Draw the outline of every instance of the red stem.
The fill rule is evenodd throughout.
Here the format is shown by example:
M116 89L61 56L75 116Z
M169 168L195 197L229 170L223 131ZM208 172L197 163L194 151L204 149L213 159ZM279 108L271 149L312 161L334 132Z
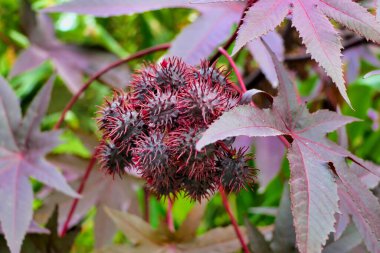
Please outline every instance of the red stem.
M237 67L235 62L232 58L224 48L219 47L218 49L220 53L226 57L234 71L240 85L241 89L239 91L241 94L247 91L247 89L242 77ZM278 137L284 145L286 148L290 148L291 145L290 144L284 136L278 136ZM251 101L252 106L254 106L256 105L252 102Z
M77 194L82 194L83 191L86 183L94 166L96 162L97 151L95 151L87 167L84 175L82 179L79 187L77 191L79 193ZM80 199L79 198L75 198L72 203L70 210L67 217L65 221L61 232L60 235L62 237L65 235L69 227L70 222Z
M227 196L222 185L221 187L220 185L219 190L222 200L223 204L229 216L234 229L237 236L242 246L244 253L250 253L246 243L245 244L244 238L240 230L236 220L232 212L228 201Z
M158 51L165 50L169 48L170 48L170 44L166 43L167 44L163 44L156 46L151 47L140 51L126 58L117 61L104 68L96 73L88 79L88 80L69 102L64 109L58 121L54 127L54 129L58 129L61 125L62 124L67 113L77 101L79 98L83 93L93 82L104 74L113 69L121 65L130 61L144 56L151 53Z
M242 91L239 92L242 93L243 93L247 91L247 90L242 77L237 67L235 62L225 49L221 47L218 48L218 49L220 53L224 55L226 57L234 71L236 75Z
M167 213L167 218L166 216L168 228L170 232L174 233L175 231L174 221L173 216L173 202L169 196L168 200Z

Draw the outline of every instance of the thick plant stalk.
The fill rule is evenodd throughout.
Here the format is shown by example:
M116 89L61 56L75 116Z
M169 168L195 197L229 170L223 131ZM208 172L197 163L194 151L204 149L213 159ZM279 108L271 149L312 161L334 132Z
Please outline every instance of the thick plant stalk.
M64 109L58 121L54 127L54 129L58 129L61 125L62 124L67 113L77 101L79 98L83 93L93 82L106 73L114 68L115 68L121 65L130 61L144 56L151 53L158 51L166 50L170 48L170 44L166 43L167 44L163 44L145 49L138 52L126 58L117 61L104 68L96 73L91 77L88 80L69 102Z
M82 179L79 187L77 191L79 193L77 194L82 194L85 187L85 185L89 177L92 170L96 163L96 161L97 151L95 151L91 158L91 159L87 167L84 175ZM75 198L73 201L71 206L67 217L65 221L61 233L60 231L60 236L63 237L66 233L69 227L70 222L77 206L80 199L79 198Z
M247 90L242 77L236 65L236 64L232 58L224 48L220 47L218 49L221 54L222 54L226 57L234 71L238 80L241 90L240 92L243 93L247 91Z
M236 220L233 214L228 201L227 196L222 185L221 187L220 185L219 190L222 200L223 204L225 208L225 209L229 216L234 229L237 236L241 244L244 253L250 253L250 252L242 234L240 230Z
M169 231L173 233L175 232L174 220L173 215L173 202L170 197L168 199L167 214L166 218Z

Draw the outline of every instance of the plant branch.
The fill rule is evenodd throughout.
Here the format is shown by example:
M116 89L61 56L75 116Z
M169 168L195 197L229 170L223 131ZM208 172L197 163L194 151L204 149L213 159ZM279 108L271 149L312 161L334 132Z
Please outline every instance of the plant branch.
M175 229L173 215L173 201L169 196L168 199L167 214L166 219L168 226L169 231L173 233L175 232Z
M224 206L226 211L229 216L234 229L237 236L241 244L244 253L250 253L250 252L245 241L243 236L240 230L236 220L233 214L229 204L228 199L223 187L221 186L220 185L219 190L222 200Z
M77 194L82 194L86 183L89 177L92 170L95 165L97 158L96 159L97 153L97 151L94 151L94 154L93 154L89 163L87 167L84 175L82 179L79 187L77 191L79 193ZM80 199L79 198L75 198L73 201L71 206L67 217L65 221L61 232L60 235L62 237L65 235L68 229L73 215Z
M163 44L145 49L138 52L126 58L117 61L102 69L89 78L88 80L69 102L64 109L58 121L54 127L54 129L58 129L60 127L64 120L67 113L77 101L79 98L88 87L96 80L109 71L123 64L146 55L157 51L161 51L170 48L170 44L166 43L167 44Z
M224 48L220 47L219 46L218 51L226 57L234 71L237 77L241 90L237 90L241 93L243 93L247 91L245 84L241 75L236 65L236 64L232 58Z
M237 27L234 32L226 42L222 48L225 50L229 50L228 49L235 40L237 38L238 32L238 31L243 23L246 13L248 10L257 0L249 0L247 3L247 5L241 16L240 20ZM210 63L213 64L222 54L219 49L210 59Z

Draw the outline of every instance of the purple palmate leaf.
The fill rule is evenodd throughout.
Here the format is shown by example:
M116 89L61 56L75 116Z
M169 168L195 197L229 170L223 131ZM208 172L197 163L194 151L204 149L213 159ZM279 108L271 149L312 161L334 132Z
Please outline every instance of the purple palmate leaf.
M269 53L266 48L261 39L255 39L247 44L247 47L254 57L254 58L258 63L266 77L275 89L278 85L278 80L274 64ZM285 50L282 37L278 33L274 32L270 32L262 37L262 38L272 50L276 55L281 62L284 58L284 54Z
M31 221L31 222L27 231L27 233L40 234L49 234L50 232L49 230L38 225L35 221ZM0 225L0 234L4 234L3 233L1 226L1 223Z
M280 171L282 162L284 157L285 149L283 143L276 137L268 137L264 138L260 137L254 138L254 143L256 148L255 159L255 163L259 171L258 173L258 177L261 189L265 189L268 184L278 173Z
M369 45L359 45L361 46L354 47L349 49L345 51L343 58L343 60L347 65L346 73L345 73L348 84L353 82L359 77L360 71L361 60L364 60L376 67L380 67L380 62L374 54L371 49L374 49Z
M359 233L356 228L353 224L350 224L345 230L342 235L339 239L327 245L327 246L323 251L323 253L353 253L351 250L358 246L362 241L362 239Z
M9 247L12 253L19 252L22 241L27 231L32 219L32 208L33 194L32 187L29 181L30 176L64 193L73 197L79 197L66 182L63 176L50 164L44 159L44 155L52 149L58 142L58 132L40 132L40 122L48 107L53 82L53 78L48 82L35 98L29 107L24 118L21 118L21 111L18 103L18 99L4 79L0 78L0 198L3 202L0 206L0 222Z
M305 105L299 102L293 85L287 76L285 69L281 66L273 53L271 53L276 69L279 80L279 95L275 98L271 109L260 109L247 105L238 106L224 114L208 128L196 145L199 150L206 145L225 138L242 135L253 136L265 136L288 135L292 140L291 145L288 151L288 157L290 164L290 181L291 201L297 240L297 247L301 253L306 253L320 252L329 234L334 231L335 213L339 212L338 203L339 197L338 193L337 176L331 166L335 166L337 172L338 166L342 166L338 159L343 159L348 157L358 163L360 168L378 174L376 166L367 163L356 157L346 150L325 138L326 133L333 131L346 124L355 121L354 118L343 116L331 111L321 110L310 114ZM354 173L349 169L344 169L340 167L341 171L338 177L343 181L345 176ZM376 211L376 203L367 209ZM365 198L364 190L357 193L357 199L362 193ZM359 229L363 236L367 236L366 231ZM364 213L362 219L370 213ZM356 196L352 194L349 200Z
M82 220L92 207L97 207L97 212L95 218L95 244L96 248L102 247L109 243L116 231L116 228L112 222L102 209L102 206L108 206L118 210L126 211L131 210L136 203L136 195L134 191L137 179L129 175L127 179L121 179L117 177L113 178L108 176L101 172L97 166L91 174L87 182L81 199L77 206L68 227L72 227ZM72 199L58 192L52 192L44 198L44 204L36 213L35 217L39 222L44 223L54 210L57 204L59 209L58 226L59 231L61 231L70 210L72 203ZM51 163L62 169L65 174L76 174L75 180L69 183L75 188L77 188L83 176L84 170L87 166L88 160L73 156L65 155L53 155L48 158Z
M340 201L340 205L351 215L356 226L361 234L368 249L372 252L380 252L380 205L377 199L368 189L357 177L352 169L349 168L344 159L340 158L335 161L334 164L336 168L336 171L339 177L338 184Z
M372 41L380 42L380 23L363 7L351 0L258 0L247 12L244 22L239 31L234 50L234 54L247 43L258 38L275 29L285 18L290 13L292 13L291 19L293 25L297 30L306 46L307 50L332 79L337 86L341 94L346 101L350 103L349 99L346 92L345 83L343 78L341 54L340 53L342 46L338 32L331 23L328 18L332 18L360 35Z
M146 1L130 0L75 0L58 5L53 6L43 10L43 12L72 12L82 14L87 14L104 17L119 15L127 15L165 8L192 8L200 11L200 17L187 27L175 38L167 55L181 57L186 62L190 64L198 64L200 60L205 58L214 51L215 47L225 40L230 33L233 24L238 22L245 6L245 1L217 4L195 4L190 1L178 0L165 0L161 1L151 0Z
M29 5L25 3L23 6L23 11L22 20L31 45L21 53L11 71L10 77L13 77L38 66L47 60L51 60L54 67L57 72L71 91L75 93L81 88L82 84L83 74L91 75L118 59L117 57L109 53L102 52L98 50L91 50L76 46L71 46L65 45L58 41L54 33L53 25L49 17L44 14L36 15L31 9ZM117 88L124 88L130 77L129 69L124 66L116 69L112 70L103 76L102 80ZM101 61L96 59L101 57Z

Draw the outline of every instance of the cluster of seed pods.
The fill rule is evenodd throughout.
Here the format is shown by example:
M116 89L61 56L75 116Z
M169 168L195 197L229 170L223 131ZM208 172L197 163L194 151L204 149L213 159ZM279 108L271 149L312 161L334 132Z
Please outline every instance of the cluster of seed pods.
M158 196L175 196L182 191L193 200L199 200L210 195L222 185L227 192L238 191L247 184L251 183L254 177L254 170L248 166L244 150L236 150L231 147L233 140L225 140L208 146L201 151L195 150L195 145L206 128L225 111L230 109L239 103L240 95L233 87L227 75L204 60L199 67L186 65L180 58L168 58L157 64L148 65L134 75L128 92L121 91L115 92L112 98L106 101L99 113L98 125L103 135L103 140L98 148L98 156L104 170L113 176L117 174L121 176L128 170L136 170L146 180L148 188Z

